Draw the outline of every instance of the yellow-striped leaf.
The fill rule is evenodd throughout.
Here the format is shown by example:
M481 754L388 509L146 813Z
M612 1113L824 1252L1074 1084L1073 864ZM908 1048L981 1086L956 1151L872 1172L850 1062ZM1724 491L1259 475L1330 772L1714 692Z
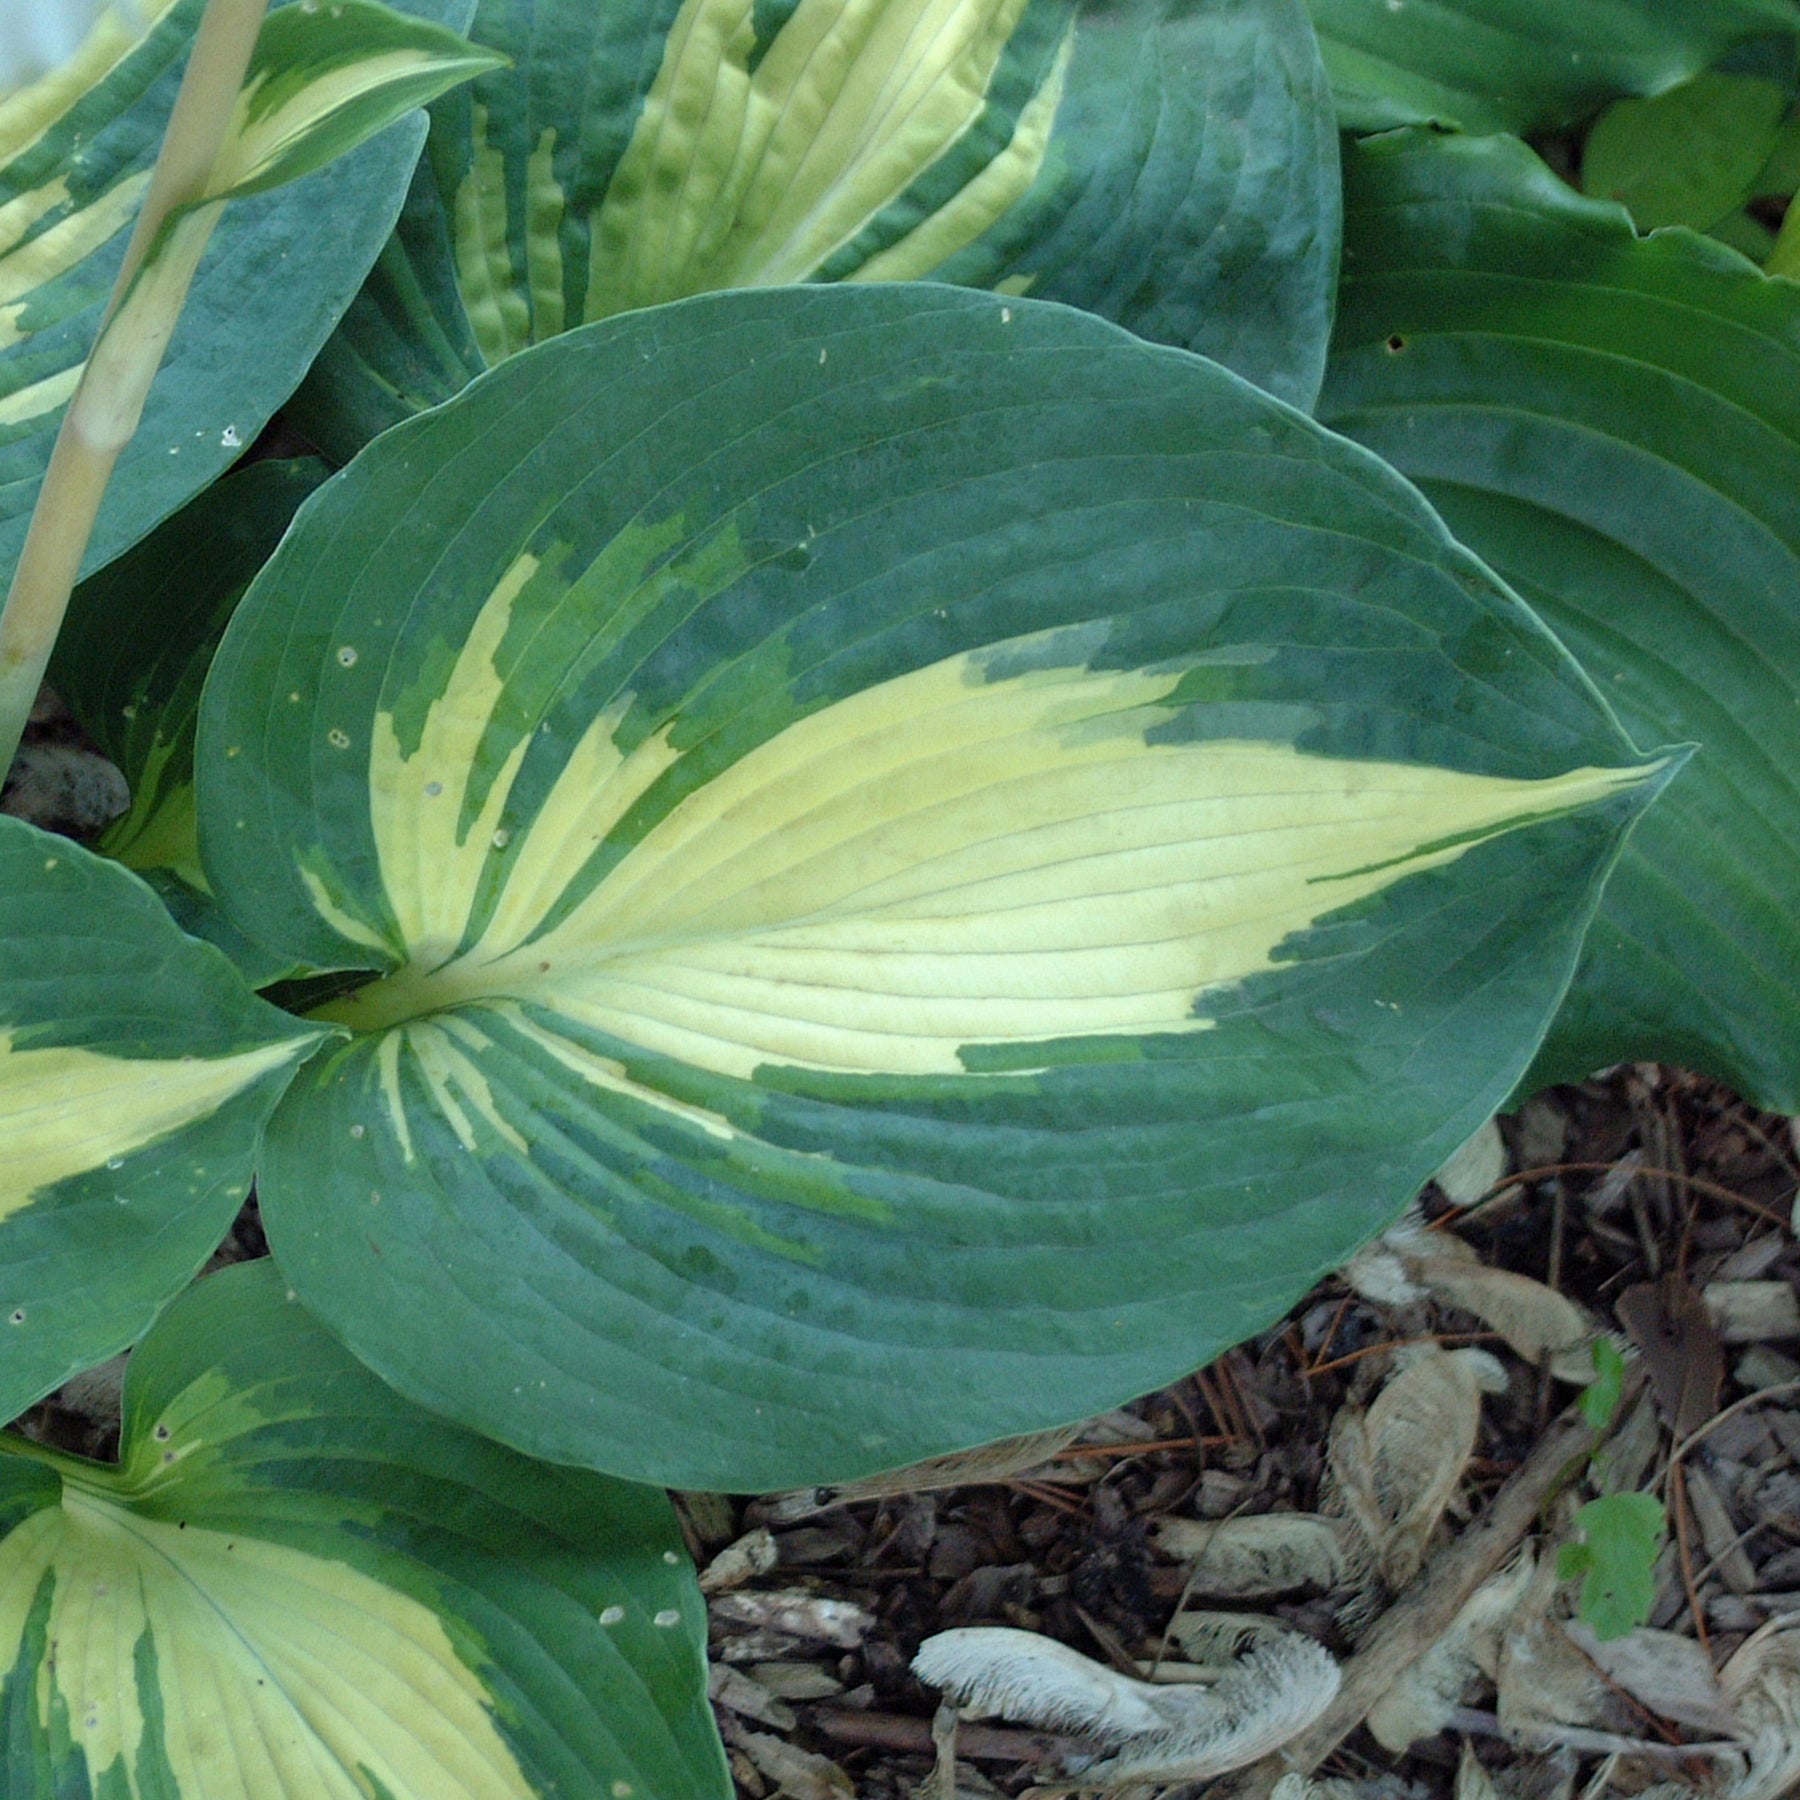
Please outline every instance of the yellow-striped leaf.
M470 31L514 61L434 106L432 135L396 236L308 385L305 420L315 440L342 457L394 420L455 392L476 372L578 324L706 290L810 281L945 280L1073 303L1120 320L1144 335L1207 351L1303 407L1316 392L1335 272L1339 203L1330 105L1301 0L778 0L637 0L600 9L587 0L483 0Z
M91 349L73 407L88 442L121 450L136 430L142 406L198 264L227 201L261 193L319 169L436 94L499 61L446 29L393 12L377 0L334 0L328 8L302 4L269 14L259 35L230 126L197 196L173 208L162 221Z
M13 564L63 412L91 350L173 101L204 0L141 0L129 11L105 9L73 58L0 102L0 582ZM416 158L422 120L353 152L313 185L243 200L230 209L193 284L138 435L120 463L88 553L87 568L98 568L229 467L293 389L369 267L392 224ZM415 30L427 21L466 24L472 0L401 0ZM292 30L278 10L270 20L277 37ZM328 23L335 8L318 8L314 16ZM282 9L306 15L301 0Z
M246 1196L260 1130L296 1063L321 1036L256 999L220 954L181 935L152 894L130 874L64 839L0 818L0 883L7 924L0 941L0 1272L0 1411L10 1418L68 1376L130 1344L214 1249Z
M213 1276L176 1305L131 1360L120 1465L81 1463L16 1439L0 1440L0 1750L9 1800L92 1794L131 1800L711 1800L730 1791L704 1700L705 1613L667 1501L654 1491L530 1463L414 1411L366 1373L289 1301L269 1263Z
M374 974L313 1016L346 1030L301 1070L274 1119L258 1181L271 1245L303 1300L402 1391L534 1452L687 1485L749 1489L840 1477L1077 1416L1164 1381L1256 1327L1385 1221L1529 1060L1624 829L1672 761L1640 756L1554 641L1385 469L1217 368L1069 310L933 288L830 288L707 297L576 332L510 360L454 404L398 430L317 495L244 600L202 699L201 856L226 911L293 959Z

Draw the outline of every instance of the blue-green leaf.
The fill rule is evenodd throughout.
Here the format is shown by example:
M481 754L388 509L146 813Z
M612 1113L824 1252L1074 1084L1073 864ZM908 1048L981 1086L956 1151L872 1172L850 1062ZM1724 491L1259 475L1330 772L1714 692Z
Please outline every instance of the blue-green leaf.
M1619 836L1673 765L1630 744L1565 653L1387 469L1224 371L1067 309L937 287L824 287L704 297L581 329L514 357L454 402L387 435L309 502L230 626L201 706L201 856L226 911L288 957L378 976L315 1016L351 1029L300 1071L273 1124L258 1182L272 1247L303 1299L381 1373L422 1402L537 1453L687 1486L761 1488L834 1478L1068 1420L1160 1384L1262 1325L1384 1223L1509 1090L1557 999Z

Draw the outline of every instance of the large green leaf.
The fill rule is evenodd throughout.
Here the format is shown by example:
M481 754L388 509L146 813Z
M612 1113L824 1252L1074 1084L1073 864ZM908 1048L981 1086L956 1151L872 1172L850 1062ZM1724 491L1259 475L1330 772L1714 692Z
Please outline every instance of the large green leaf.
M402 1392L526 1449L688 1486L755 1489L837 1477L1080 1416L1171 1378L1267 1321L1384 1222L1516 1080L1561 989L1601 878L1653 775L1562 650L1386 469L1217 367L1068 309L919 285L713 295L582 329L514 358L452 403L387 435L310 501L229 627L201 706L198 811L205 869L229 914L295 960L384 973L320 1015L356 1030L303 1068L273 1121L258 1181L271 1245L304 1300Z
M0 1291L0 1415L9 1418L69 1376L127 1346L215 1248L248 1192L258 1134L295 1063L320 1037L256 999L219 952L184 937L137 878L68 841L0 817L0 886L7 929L0 936Z
M581 322L711 289L830 279L939 279L1063 300L1123 321L1141 334L1203 350L1302 406L1315 396L1329 327L1340 201L1331 106L1301 0L691 0L639 0L598 9L588 0L484 0L471 32L516 60L434 106L431 137L396 234L303 395L308 432L342 458L394 421L454 393L475 373Z
M1789 98L1783 86L1755 77L1710 71L1649 100L1629 97L1612 105L1594 124L1583 146L1580 181L1586 193L1624 203L1641 231L1679 224L1702 229L1715 225L1750 199L1777 145Z
M1732 46L1762 34L1800 31L1800 11L1791 0L1308 0L1342 123L1350 129L1379 131L1395 126L1436 122L1474 132L1549 129L1586 118L1616 96L1659 93L1707 68Z
M1718 1074L1778 1111L1800 1111L1800 533L1800 286L1765 277L1728 250L1680 231L1639 240L1621 210L1574 195L1516 140L1438 140L1421 135L1362 146L1351 163L1352 242L1325 416L1418 479L1457 532L1521 590L1588 668L1636 736L1698 742L1696 763L1629 846L1534 1081L1575 1078L1622 1058L1662 1058Z
M173 100L204 0L142 0L136 14L152 21L141 37L109 8L72 61L0 103L0 578L14 563L63 412L96 334ZM88 553L86 568L97 569L228 468L295 386L354 293L391 227L417 155L424 122L414 119L291 188L235 202L212 238L138 432L117 470ZM466 23L472 0L401 0L408 11L453 24ZM258 141L278 160L279 114L266 105L276 89L261 84Z
M287 965L262 953L212 905L199 864L194 811L193 732L202 683L224 627L248 583L267 559L298 506L326 475L326 465L315 459L257 462L224 478L76 590L50 668L50 679L98 746L124 773L131 792L131 808L106 831L100 847L151 881L184 929L219 944L257 986L288 972Z
M548 1800L721 1800L731 1791L705 1702L705 1612L667 1500L655 1491L533 1463L416 1412L377 1382L290 1302L268 1262L211 1276L174 1307L130 1362L120 1465L88 1464L13 1438L0 1440L0 1778L7 1800Z

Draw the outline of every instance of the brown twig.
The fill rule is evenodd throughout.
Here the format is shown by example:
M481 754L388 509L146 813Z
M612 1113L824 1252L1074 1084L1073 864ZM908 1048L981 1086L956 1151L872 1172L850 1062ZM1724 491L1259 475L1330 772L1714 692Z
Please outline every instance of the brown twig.
M1738 1207L1777 1225L1785 1232L1792 1234L1792 1222L1789 1217L1709 1180L1666 1168L1640 1165L1632 1172L1637 1176L1663 1179L1722 1202ZM1502 1178L1468 1208L1453 1216L1459 1220L1473 1216L1503 1194L1516 1187L1570 1173L1608 1173L1621 1165L1616 1161L1570 1161L1518 1171Z
M1490 1331L1432 1333L1412 1338L1386 1341L1364 1346L1330 1362L1310 1367L1303 1372L1307 1379L1337 1370L1374 1355L1420 1344L1434 1344L1441 1347L1453 1344L1468 1344L1486 1341L1503 1341L1502 1334Z
M1711 1644L1693 1568L1690 1512L1684 1467L1671 1465L1669 1481L1676 1543L1685 1596L1699 1644L1710 1658Z

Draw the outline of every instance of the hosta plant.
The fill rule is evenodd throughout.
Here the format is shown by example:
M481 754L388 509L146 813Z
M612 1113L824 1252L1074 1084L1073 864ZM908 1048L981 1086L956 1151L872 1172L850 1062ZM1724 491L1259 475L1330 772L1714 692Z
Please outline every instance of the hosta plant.
M1563 127L1700 74L1789 94L1795 18L1785 0L1686 10L1613 0L1604 27L1519 0L1467 0L1403 40L1384 9L1316 0L1320 45L1296 0L870 0L419 6L411 23L354 6L294 14L339 32L338 86L394 77L393 33L435 32L443 67L335 120L381 180L231 200L101 517L52 674L133 795L96 848L0 820L0 1398L9 1414L134 1343L120 1464L102 1469L19 1439L0 1455L8 1793L223 1797L709 1796L726 1780L703 1710L698 1602L658 1484L740 1491L844 1479L1117 1405L1260 1329L1372 1235L1509 1094L1619 1056L1683 1055L1791 1108L1800 1042L1789 994L1794 669L1790 408L1798 290L1691 232L1640 237L1627 211L1569 188L1517 138L1398 134L1337 150L1325 70L1343 123ZM21 532L57 421L87 357L197 7L175 0L128 41L110 16L71 63L0 110L18 298L0 312L0 447ZM239 319L206 299L258 216L318 246ZM254 1188L273 1260L193 1282ZM1741 149L1674 185L1736 207L1772 177ZM286 399L320 455L225 464Z

